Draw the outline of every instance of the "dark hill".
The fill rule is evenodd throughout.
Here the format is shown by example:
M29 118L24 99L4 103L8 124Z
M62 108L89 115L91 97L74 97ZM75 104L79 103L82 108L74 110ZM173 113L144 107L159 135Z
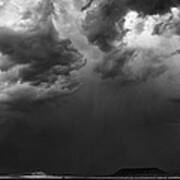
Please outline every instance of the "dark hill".
M121 169L112 176L168 176L168 173L160 169L156 168L134 168L130 169L132 168L129 168L125 169Z

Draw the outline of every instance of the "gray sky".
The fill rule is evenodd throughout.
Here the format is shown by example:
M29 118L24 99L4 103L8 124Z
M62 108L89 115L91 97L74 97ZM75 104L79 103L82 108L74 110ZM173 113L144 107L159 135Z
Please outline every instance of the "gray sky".
M61 91L52 91L53 96L46 96L48 93L44 95L42 99L37 99L33 96L37 89L44 87L38 84L32 89L32 83L26 87L24 92L24 87L18 88L23 84L19 84L15 92L5 88L7 84L4 85L0 94L1 104L0 115L1 119L0 124L0 172L4 173L18 171L43 171L49 173L56 172L54 173L95 174L110 174L116 172L119 168L154 167L158 167L165 170L178 169L179 165L180 141L179 143L180 134L179 117L180 119L179 88L179 55L175 56L170 56L164 63L164 56L179 45L179 40L176 35L164 40L164 36L158 36L158 41L162 42L163 47L158 45L159 50L163 51L159 54L157 53L154 38L152 43L154 56L149 61L146 49L150 43L148 39L143 39L141 46L135 40L131 41L141 49L145 45L145 51L135 51L142 54L146 62L132 59L133 64L125 63L129 68L132 73L130 77L141 74L143 78L147 74L150 66L150 72L154 71L154 59L168 67L168 71L158 74L150 74L147 79L128 83L122 83L122 78L127 78L118 71L117 76L113 78L101 78L102 73L110 70L114 70L109 62L113 63L122 56L121 52L114 55L114 48L110 52L104 51L88 41L78 24L83 15L72 18L72 14L67 11L66 17L70 26L63 26L60 32L64 37L71 39L74 46L79 52L85 56L87 60L87 64L75 73L76 77L81 84L77 91L70 91L65 95ZM29 59L18 59L23 54L13 46L12 50L18 53L12 54L7 50L8 60L19 65L19 61L24 61ZM8 34L0 29L0 50L6 52L3 42L5 37L2 34L9 38ZM14 71L11 73L3 75L2 82L8 80L11 84ZM34 71L44 76L48 75L40 71L42 64L38 61ZM100 61L102 71L98 73L94 71L95 68ZM37 79L33 72L32 79L23 81L33 82ZM13 42L17 43L17 34L12 34ZM78 9L73 9L73 15L79 15ZM10 98L12 98L11 101L4 101L4 96ZM51 86L51 83L46 78L44 82ZM34 56L36 60L38 54L30 51ZM138 40L145 36L137 36ZM63 7L69 8L70 4L68 4ZM144 17L140 20L147 22ZM5 61L8 67L10 66L7 61ZM23 74L17 75L18 79ZM169 20L163 20L168 24ZM37 43L41 43L41 38ZM56 41L51 42L56 45ZM53 90L57 86L52 86ZM63 18L58 20L62 22ZM19 88L22 91L18 93ZM159 19L160 22L164 17ZM47 48L50 53L51 49ZM22 38L26 38L25 34ZM4 58L0 61L4 62Z

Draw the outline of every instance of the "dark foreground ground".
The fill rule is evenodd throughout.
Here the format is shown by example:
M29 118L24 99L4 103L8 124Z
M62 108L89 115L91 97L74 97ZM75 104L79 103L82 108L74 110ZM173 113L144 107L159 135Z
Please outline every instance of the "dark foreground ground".
M142 179L150 180L159 179L157 180L176 179L180 179L180 177L179 173L175 172L167 172L157 168L128 168L124 169L121 169L115 173L110 175L102 176L89 176L69 175L59 175L61 176L55 175L49 175L43 172L30 172L32 173L27 172L22 174L16 174L9 176L0 176L0 179L105 179L110 180L108 179L126 180L144 180Z
M68 180L73 179L99 179L99 180L103 179L108 180L112 179L117 180L145 180L143 179L148 180L167 180L167 179L171 180L175 180L180 179L180 176L164 177L147 177L149 176L145 177L109 177L111 176L107 177L82 177L60 176L61 177L55 176L23 176L13 177L4 176L0 177L0 179L70 179Z

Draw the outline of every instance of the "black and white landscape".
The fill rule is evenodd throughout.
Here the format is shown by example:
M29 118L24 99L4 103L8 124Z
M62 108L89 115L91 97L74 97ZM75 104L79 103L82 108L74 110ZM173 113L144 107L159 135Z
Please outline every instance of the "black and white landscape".
M40 172L40 175L106 177L128 169L130 173L141 169L143 174L152 170L159 175L167 176L180 173L180 40L180 0L25 0L0 0L0 7L0 175L24 175Z

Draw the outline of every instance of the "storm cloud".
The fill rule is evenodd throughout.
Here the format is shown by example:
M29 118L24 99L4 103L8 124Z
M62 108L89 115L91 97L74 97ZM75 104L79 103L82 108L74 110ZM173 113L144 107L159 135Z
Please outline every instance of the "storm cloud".
M84 57L78 50L74 48L71 39L60 38L59 33L53 22L53 11L54 13L53 4L49 1L42 1L30 10L28 8L23 14L24 17L27 13L26 21L28 21L22 25L21 23L17 24L12 27L6 25L0 27L0 47L1 57L0 62L1 76L0 80L1 94L2 98L6 99L10 99L10 96L13 96L21 91L20 95L25 94L33 99L43 98L60 94L71 92L79 86L79 83L76 78L71 77L71 73L80 69L86 62Z
M120 78L122 82L139 82L144 81L150 78L155 78L168 71L170 59L178 58L178 47L180 43L179 28L179 21L180 11L178 6L178 2L172 1L132 1L104 1L91 10L89 12L84 23L84 30L90 42L101 49L104 53L104 57L96 69L102 76L104 78L112 78L116 77Z
M171 5L172 1L132 1L119 0L113 1L95 0L88 6L88 0L9 0L0 12L0 129L0 174L21 173L29 173L37 171L42 171L48 174L99 175L114 174L119 168L158 167L166 170L179 169L179 156L180 148L179 144L180 130L179 124L180 114L179 108L180 86L180 65L179 61L180 55L179 23L180 15L178 6ZM84 11L80 10L85 7Z
M101 49L105 50L109 50L112 48L110 43L119 35L119 32L117 32L116 25L118 23L122 23L123 21L123 17L129 10L133 10L138 12L139 13L144 16L149 15L159 14L163 14L169 12L171 7L177 7L179 4L179 2L174 0L175 1L169 0L153 0L155 1L147 0L142 1L140 0L124 0L120 1L114 0L107 1L109 0L105 0L103 1L99 1L102 3L98 3L98 6L90 11L89 11L84 24L84 28L86 31L87 36L90 42L99 45ZM97 4L96 0L93 2ZM124 32L122 30L122 36Z

